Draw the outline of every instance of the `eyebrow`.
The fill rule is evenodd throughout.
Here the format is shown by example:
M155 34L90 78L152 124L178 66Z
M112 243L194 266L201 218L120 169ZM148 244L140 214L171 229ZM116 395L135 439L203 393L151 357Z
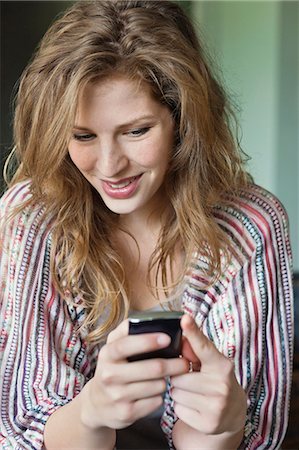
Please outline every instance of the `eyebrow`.
M135 125L143 121L152 121L157 119L155 116L151 115L145 115L143 116L138 116L135 118L130 119L128 122L121 124L117 126L118 129L127 128ZM89 128L79 124L74 124L73 129L82 130L89 130Z

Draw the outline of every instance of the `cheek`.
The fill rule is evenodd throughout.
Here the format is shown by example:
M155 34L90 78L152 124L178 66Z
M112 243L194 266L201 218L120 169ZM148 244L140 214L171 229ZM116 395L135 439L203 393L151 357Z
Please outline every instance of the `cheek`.
M142 149L141 153L142 165L146 167L153 167L157 166L161 167L167 165L170 158L171 147L169 142L167 145L161 145L161 142L156 142L154 143L149 143L146 147Z
M83 172L87 172L93 169L96 163L96 158L92 152L88 151L88 149L84 150L80 149L80 150L76 148L76 145L69 144L69 154L71 159L75 165L79 170Z

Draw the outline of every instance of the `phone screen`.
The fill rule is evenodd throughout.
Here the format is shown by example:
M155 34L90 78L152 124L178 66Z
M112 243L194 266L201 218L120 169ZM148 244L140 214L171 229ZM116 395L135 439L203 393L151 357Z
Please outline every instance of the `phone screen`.
M182 331L180 325L180 320L183 314L182 312L172 311L160 311L162 312L143 313L135 314L129 317L129 334L137 334L161 332L168 334L171 338L170 346L151 352L147 352L129 357L128 361L136 361L144 359L159 358L174 358L180 356L181 350Z

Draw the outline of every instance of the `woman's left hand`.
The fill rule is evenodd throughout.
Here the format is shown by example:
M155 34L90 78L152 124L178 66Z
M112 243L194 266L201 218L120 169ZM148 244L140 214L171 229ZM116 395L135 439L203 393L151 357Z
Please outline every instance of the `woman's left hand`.
M190 316L184 315L181 321L184 338L182 356L192 362L193 371L182 375L171 377L172 388L171 392L174 402L174 410L179 419L191 427L206 435L214 435L224 433L238 433L244 428L247 402L245 392L236 379L232 362L218 351L214 345L202 332Z

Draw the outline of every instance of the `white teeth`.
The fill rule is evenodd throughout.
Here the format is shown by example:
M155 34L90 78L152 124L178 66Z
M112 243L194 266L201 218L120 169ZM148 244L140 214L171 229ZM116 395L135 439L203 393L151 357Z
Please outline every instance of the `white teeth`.
M111 187L115 189L119 189L123 188L127 186L131 183L131 181L127 181L129 182L126 182L119 184L116 185L116 184L109 183Z
M110 186L114 189L120 189L125 187L132 183L136 178L137 177L135 177L130 180L128 180L122 183L118 184L109 183Z

